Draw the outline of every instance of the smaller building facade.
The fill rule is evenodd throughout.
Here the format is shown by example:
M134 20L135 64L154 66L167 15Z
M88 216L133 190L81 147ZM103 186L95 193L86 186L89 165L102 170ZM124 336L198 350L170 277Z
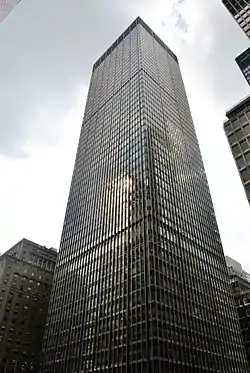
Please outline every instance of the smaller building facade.
M223 3L242 29L249 38L250 38L250 1L248 0L222 0Z
M250 85L250 48L249 48L242 53L236 58L236 62L238 65L248 84Z
M55 249L50 249L25 239L23 239L0 257L0 372L8 373L17 372L27 372L38 373L39 367L43 336L47 313L57 253Z
M250 95L244 99L229 110L227 111L226 115L228 119L224 124L224 128L228 141L240 175L247 197L250 204Z
M248 272L244 271L241 264L235 260L228 256L225 257L229 273L229 275L233 277L235 276L238 278L244 279L242 280L244 281L242 284L241 290L246 290L249 288L250 280L250 275ZM247 288L244 288L244 283L247 282Z
M249 365L250 365L250 274L243 270L240 264L229 257L226 257L226 261L227 263L230 280L231 288L234 299L235 305L237 312L244 344L246 352Z

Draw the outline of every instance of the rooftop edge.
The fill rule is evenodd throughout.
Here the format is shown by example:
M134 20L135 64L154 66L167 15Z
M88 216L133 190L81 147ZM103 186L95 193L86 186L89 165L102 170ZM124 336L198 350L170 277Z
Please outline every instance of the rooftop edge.
M226 111L226 115L229 120L233 115L237 114L240 110L242 110L245 105L248 104L249 104L250 107L250 94L243 99L237 103L228 110Z
M178 61L177 57L169 48L154 32L140 17L137 17L130 25L115 41L93 65L93 71L97 68L110 53L116 48L131 31L139 24L152 35L153 38L166 50L167 50L170 55L174 58L177 63Z

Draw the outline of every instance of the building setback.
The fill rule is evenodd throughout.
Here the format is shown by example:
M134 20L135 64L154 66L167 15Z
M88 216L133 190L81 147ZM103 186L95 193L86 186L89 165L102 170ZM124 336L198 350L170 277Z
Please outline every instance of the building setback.
M250 39L250 1L248 0L222 0L222 2L231 14L241 28Z
M224 128L227 138L241 178L249 203L250 203L250 95L244 99L229 110L227 111L226 115L228 119L224 124Z
M39 373L39 362L41 355L42 342L52 283L54 268L57 255L56 251L37 244L25 239L23 239L0 257L0 372L7 373L31 372L35 373Z
M44 342L42 373L58 372L155 373L247 372L248 368L228 279L227 269L206 177L177 58L141 19L137 18L94 65L71 185L51 299Z
M249 48L242 53L236 58L236 62L249 85L250 85L250 48Z
M243 271L241 265L233 260L229 257L226 257L226 261L228 266L228 270L230 278L231 289L234 297L235 305L238 315L240 326L245 348L249 365L250 367L250 274Z

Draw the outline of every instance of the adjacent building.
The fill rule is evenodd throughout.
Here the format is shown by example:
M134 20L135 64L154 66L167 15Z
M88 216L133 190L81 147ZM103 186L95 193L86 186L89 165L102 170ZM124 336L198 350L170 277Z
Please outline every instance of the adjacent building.
M226 115L228 119L224 124L224 128L227 138L241 178L249 203L250 201L250 95L249 95L229 110L227 111Z
M4 18L8 17L7 16L21 0L0 0L0 23Z
M249 48L242 53L236 58L236 62L249 85L250 85L250 48Z
M250 38L250 0L222 0L223 3L228 10L246 35ZM250 86L250 48L248 48L236 58L236 62L241 70L247 81Z
M235 304L237 311L240 325L243 339L248 360L250 366L250 274L243 270L241 264L229 257L226 257L230 279L232 293L233 293Z
M223 3L228 10L239 25L246 35L250 38L250 1L248 0L222 0Z
M38 373L41 354L42 342L43 337L54 270L57 254L56 250L52 248L50 249L25 239L24 238L4 254L0 256L0 372L6 373L19 372L29 372Z
M227 269L207 181L177 57L141 19L137 18L94 65L75 164L66 213L44 339L42 373L65 372L148 373L249 372L229 283Z
M240 278L247 283L247 287L245 289L244 285L237 285L238 288L240 288L240 290L246 290L249 288L250 280L250 274L244 270L243 269L241 264L235 260L228 256L225 257L230 277L237 277L238 279Z

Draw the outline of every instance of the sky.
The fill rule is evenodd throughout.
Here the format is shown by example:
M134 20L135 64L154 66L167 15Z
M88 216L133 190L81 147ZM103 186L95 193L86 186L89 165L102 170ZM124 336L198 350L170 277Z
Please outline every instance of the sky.
M92 66L98 58L139 14L149 25L178 56L203 157L225 253L242 263L244 269L250 271L250 210L223 128L226 110L250 93L249 87L233 59L249 46L249 41L219 0L104 0L22 0L0 24L0 234L0 252L4 252L24 237L48 247L59 247L67 200Z

